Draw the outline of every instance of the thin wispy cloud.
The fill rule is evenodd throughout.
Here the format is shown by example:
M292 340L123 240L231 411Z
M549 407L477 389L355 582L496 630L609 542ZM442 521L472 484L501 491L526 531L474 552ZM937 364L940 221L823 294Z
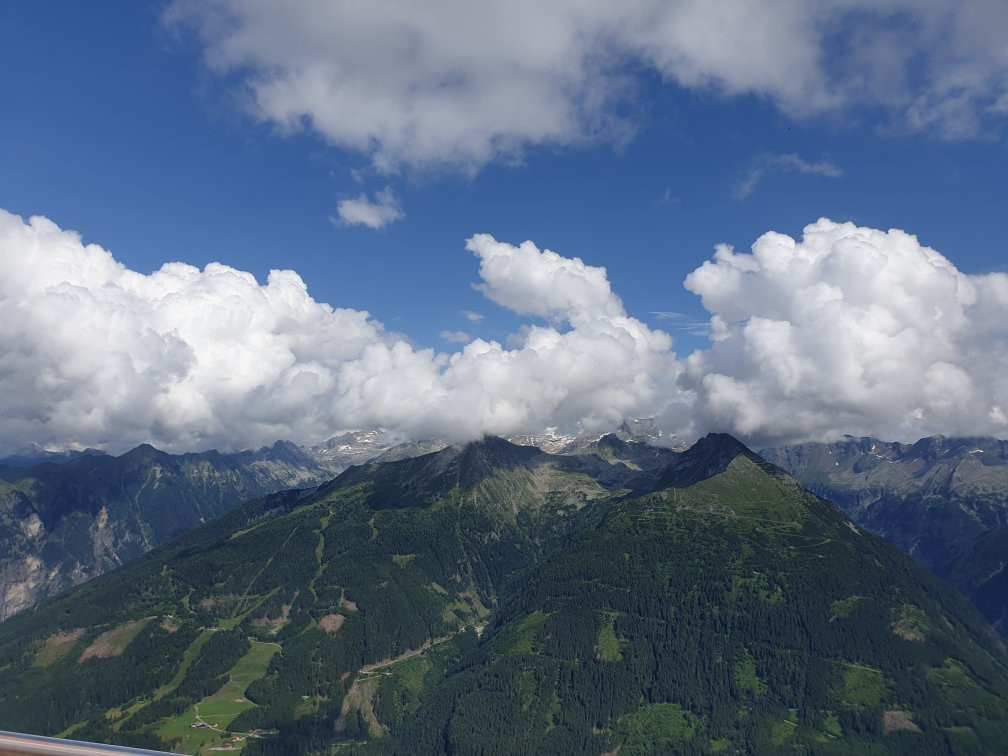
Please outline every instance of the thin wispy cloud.
M484 319L484 315L478 312L470 310L461 310L460 313L464 318L473 323L479 323Z
M444 330L440 332L439 337L443 340L450 343L466 343L470 341L472 337L466 331L458 331Z
M780 173L795 172L808 175L815 175L832 178L838 178L843 176L843 170L828 160L812 161L807 160L794 153L788 154L760 155L752 160L745 176L737 182L732 191L733 196L738 200L742 200L750 196L764 177L772 173Z
M672 195L670 187L667 187L663 195L659 201L659 205L660 204L672 205L680 203L681 199L678 195Z
M684 313L673 311L652 311L651 313L658 321L663 321L662 326L668 329L683 331L698 336L708 336L711 332L711 326L709 321L702 321L690 320L688 316Z

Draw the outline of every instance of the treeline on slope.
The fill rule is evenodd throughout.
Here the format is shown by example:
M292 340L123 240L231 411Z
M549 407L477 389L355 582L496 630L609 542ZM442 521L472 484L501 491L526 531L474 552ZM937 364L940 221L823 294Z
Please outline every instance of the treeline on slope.
M148 698L172 677L201 628L216 621L211 610L196 605L185 608L198 586L208 593L224 570L212 545L236 531L269 517L271 512L295 506L308 494L290 491L250 503L167 546L160 547L128 567L103 575L61 598L47 601L31 612L20 614L0 624L0 717L8 729L52 735L84 722L103 727L104 711L137 698ZM139 618L169 616L179 619L179 629L171 631L164 629L171 624L151 621L119 656L76 663L84 648L103 632ZM47 665L36 664L40 654L53 636L84 632L74 646ZM199 582L190 587L175 579L167 565L183 565L202 556L208 557L195 572ZM232 553L230 571L242 574L256 553Z

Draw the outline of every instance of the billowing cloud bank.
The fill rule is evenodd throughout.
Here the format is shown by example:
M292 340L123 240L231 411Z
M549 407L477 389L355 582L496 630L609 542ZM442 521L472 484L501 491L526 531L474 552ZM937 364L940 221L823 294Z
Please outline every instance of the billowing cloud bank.
M713 347L689 356L681 385L697 393L693 416L696 428L724 427L746 437L776 441L868 434L894 439L915 439L931 433L1004 436L1008 430L1008 274L969 276L959 272L951 262L900 229L886 232L823 220L806 227L801 243L781 234L767 233L758 239L749 255L719 245L715 256L687 277L685 287L700 296L711 317Z
M172 262L148 276L127 269L104 250L38 216L27 221L0 210L0 452L30 444L87 445L121 449L146 440L168 449L239 448L290 438L302 441L321 440L340 428L384 426L414 437L439 436L457 440L536 429L548 425L605 429L629 415L644 413L675 396L679 368L668 336L628 316L610 288L604 270L524 244L519 249L479 234L466 245L480 260L484 294L519 313L549 314L550 325L530 325L517 349L476 338L452 355L417 348L388 333L366 313L314 302L296 272L273 270L264 286L247 273L215 263L202 270Z
M525 243L516 247L479 233L465 244L479 261L480 289L492 302L531 318L514 349L476 338L451 354L418 348L386 331L366 313L314 302L296 272L273 271L263 286L249 274L217 263L200 269L174 262L147 276L128 270L103 249L39 216L25 220L0 210L0 453L29 444L97 446L118 450L146 440L168 449L241 448L288 438L310 443L341 429L381 426L412 437L440 436L455 440L544 429L608 430L628 416L657 416L665 433L684 440L710 430L728 430L758 444L828 437L849 433L906 439L932 434L1008 434L1008 274L969 276L901 230L885 232L822 220L807 227L801 242L773 232L760 236L749 255L723 246L684 282L711 313L712 345L681 360L667 335L628 315L602 268Z
M365 3L298 0L276 3L235 0L173 0L165 15L170 24L192 27L204 47L210 68L239 82L254 116L288 130L309 127L337 146L363 153L382 171L405 166L448 166L473 171L496 159L514 159L529 145L573 145L588 141L624 139L633 130L624 106L633 87L632 70L657 72L666 83L729 95L757 95L795 116L868 107L886 125L956 137L973 136L1008 116L1008 57L1003 53L1008 7L1002 0L831 0L755 0L712 4L709 0L626 0L618 3L542 0L470 3L453 0L371 0Z

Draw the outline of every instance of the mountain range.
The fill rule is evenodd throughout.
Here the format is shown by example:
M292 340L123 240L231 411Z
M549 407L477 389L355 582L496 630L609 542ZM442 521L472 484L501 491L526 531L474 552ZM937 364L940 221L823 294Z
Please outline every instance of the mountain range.
M913 444L889 443L870 438L846 438L836 443L812 443L761 450L761 456L789 471L807 488L837 503L856 524L881 535L973 599L992 624L1008 635L1008 442L989 438L948 438L926 437Z
M607 435L566 456L493 438L406 459L355 466L322 485L268 495L243 504L103 576L0 623L0 728L202 753L229 745L250 754L322 752L336 748L367 753L743 752L992 753L1008 743L1008 657L1002 640L963 597L890 544L847 519L838 508L729 436L712 435L677 453Z
M402 460L445 449L450 444L441 440L406 440L378 429L345 432L311 448L283 441L259 450L225 454L216 451L171 455L145 444L117 457L95 449L54 451L32 447L0 460L0 621L42 600L135 558L157 545L219 515L246 500L285 489L312 486L330 479L350 466L369 462ZM517 438L519 443L576 454L597 444L599 435L563 436L549 432ZM642 441L661 438L652 420L629 420L618 429L613 438ZM655 448L656 459L667 452Z
M438 439L411 441L377 430L345 432L311 448L284 442L253 452L168 455L144 446L118 458L97 450L53 451L31 448L0 461L0 555L0 604L0 620L128 560L249 498L289 488L318 484L356 464L407 459L447 448L449 444ZM811 490L835 502L858 524L885 537L971 598L995 627L1008 635L1008 558L1002 545L1008 540L1008 453L1005 442L987 438L949 439L931 436L910 445L846 437L837 443L803 444L761 450L762 456L789 471ZM655 444L663 439L652 420L630 420L608 436L559 434L553 431L509 438L511 442L558 454L606 456L615 441ZM642 465L667 461L672 451L652 445L653 462L637 459Z

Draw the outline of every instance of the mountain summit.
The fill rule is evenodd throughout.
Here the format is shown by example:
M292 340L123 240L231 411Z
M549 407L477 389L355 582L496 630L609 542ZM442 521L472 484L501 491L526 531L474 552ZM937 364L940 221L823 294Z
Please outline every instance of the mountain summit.
M699 440L691 447L675 456L659 479L655 487L657 491L664 488L685 488L717 475L725 471L730 463L738 457L742 457L771 472L775 470L760 457L731 435L723 433L710 433Z

